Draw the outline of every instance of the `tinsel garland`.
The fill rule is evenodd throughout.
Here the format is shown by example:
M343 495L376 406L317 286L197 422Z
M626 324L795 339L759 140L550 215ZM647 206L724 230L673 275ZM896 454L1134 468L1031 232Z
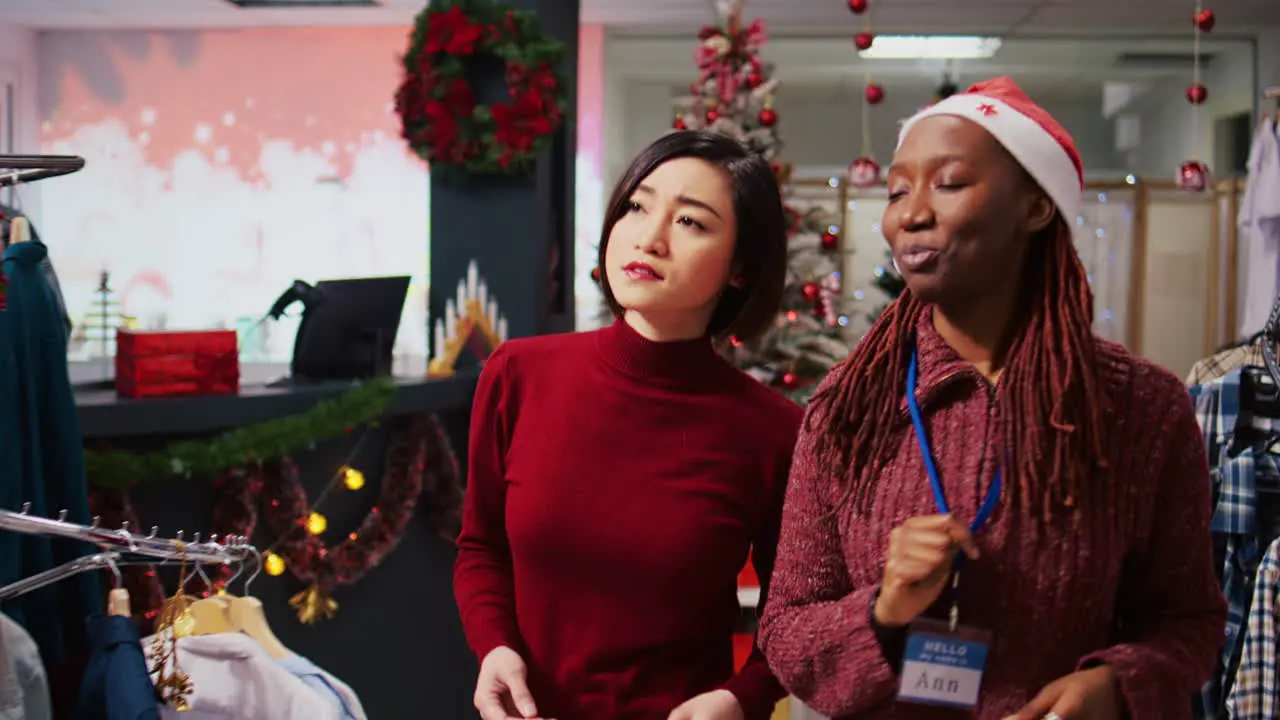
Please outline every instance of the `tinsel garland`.
M290 599L302 622L309 624L332 616L338 606L330 595L335 587L353 584L397 546L415 510L426 483L447 487L455 484L459 469L446 438L433 416L422 415L395 419L388 422L389 439L379 498L358 529L333 548L307 529L307 521L313 509L293 463L286 458L256 465L249 476L228 475L220 480L217 489L221 498L215 506L215 528L233 535L252 536L257 523L259 509L253 498L262 498L262 516L267 530L277 538L269 548L285 559L288 570L308 587Z
M102 487L126 488L137 484L178 478L215 477L234 467L246 466L253 463L274 461L346 432L381 416L397 390L394 381L380 378L357 385L340 397L320 402L304 413L238 428L208 439L177 441L157 452L101 451L85 448L86 474L91 485Z

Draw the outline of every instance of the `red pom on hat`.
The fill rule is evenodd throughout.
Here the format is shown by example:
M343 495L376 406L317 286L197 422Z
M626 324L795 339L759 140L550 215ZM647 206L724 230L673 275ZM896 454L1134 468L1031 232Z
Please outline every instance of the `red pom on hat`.
M922 110L904 122L899 139L899 146L916 122L927 117L938 115L958 116L979 124L1001 143L1040 185L1053 200L1069 223L1080 213L1084 180L1082 160L1073 139L1061 124L1028 96L1006 75L974 84L965 90Z

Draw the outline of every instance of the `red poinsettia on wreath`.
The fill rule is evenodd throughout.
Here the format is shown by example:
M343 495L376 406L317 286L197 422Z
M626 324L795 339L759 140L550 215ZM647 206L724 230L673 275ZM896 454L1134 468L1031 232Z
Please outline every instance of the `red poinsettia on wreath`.
M396 107L402 121L402 135L414 151L435 168L464 170L473 174L498 174L526 170L540 150L548 146L563 121L566 85L558 68L565 45L540 34L535 12L511 9L488 0L445 0L422 11L417 17L404 60L404 77L396 96ZM490 106L478 103L469 77L478 56L491 55L502 61L510 102L498 102Z

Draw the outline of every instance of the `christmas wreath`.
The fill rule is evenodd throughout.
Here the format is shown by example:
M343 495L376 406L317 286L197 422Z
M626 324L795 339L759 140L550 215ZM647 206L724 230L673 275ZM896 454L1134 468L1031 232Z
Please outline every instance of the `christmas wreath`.
M527 169L539 152L549 145L566 112L565 81L558 68L565 45L541 34L535 12L518 10L486 0L441 0L418 14L403 61L404 77L394 99L402 124L402 135L414 152L431 164L433 170L462 170L471 174L507 174ZM502 61L510 100L487 105L479 104L469 78L478 65L475 60L487 55Z

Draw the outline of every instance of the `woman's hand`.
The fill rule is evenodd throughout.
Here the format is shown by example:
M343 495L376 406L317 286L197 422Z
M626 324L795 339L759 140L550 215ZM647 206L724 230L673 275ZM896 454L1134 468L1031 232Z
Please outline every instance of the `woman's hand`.
M936 601L947 584L957 551L963 551L972 559L977 559L978 553L969 529L948 515L912 517L891 532L881 587L874 608L875 621L886 627L901 627L910 623Z
M481 664L473 702L483 720L525 720L537 717L537 709L527 685L527 668L522 658L509 647L502 646L494 649L485 656Z
M1040 720L1044 718L1055 718L1059 720L1120 720L1126 716L1125 706L1114 670L1105 665L1070 674L1048 685L1029 704L1004 720Z
M743 720L744 714L739 702L733 694L726 690L716 690L696 696L685 702L671 712L667 720Z

